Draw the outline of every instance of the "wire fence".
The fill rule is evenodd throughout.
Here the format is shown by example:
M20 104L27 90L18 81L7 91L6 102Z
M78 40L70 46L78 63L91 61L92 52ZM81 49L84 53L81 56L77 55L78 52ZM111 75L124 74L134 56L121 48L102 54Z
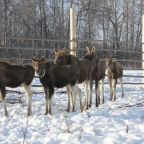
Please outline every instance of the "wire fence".
M0 59L3 60L9 61L13 63L19 63L17 64L26 63L31 63L31 59L34 55L35 56L43 57L47 59L52 60L54 59L54 50L56 49L60 49L65 48L65 49L69 50L69 46L70 40L58 40L48 39L28 38L18 38L4 37L0 37L0 51L1 51L0 55ZM97 53L97 54L102 61L106 57L104 56L109 56L114 57L123 64L126 69L141 69L142 63L142 54L141 47L142 43L138 42L135 43L123 41L110 41L96 40L82 39L78 39L77 42L77 54L78 58L81 58L85 53L85 47L88 46L92 46L96 47Z
M69 46L70 40L59 40L49 39L29 38L22 38L0 37L0 49L1 53L0 54L0 58L1 60L10 61L11 63L22 64L28 63L31 64L31 58L34 56L43 57L49 60L54 60L54 51L55 49L59 49L66 48L69 52ZM122 63L125 69L142 69L142 51L141 49L142 43L138 42L132 43L133 42L119 41L106 41L100 40L78 39L77 42L77 54L78 58L82 58L85 54L85 47L88 46L95 46L97 51L97 55L99 56L100 60L104 60L105 56L110 56L115 58Z
M55 49L62 49L64 48L68 50L66 51L70 51L69 46L70 40L57 40L49 39L29 38L20 38L0 37L0 60L2 60L10 62L14 64L31 64L31 60L33 56L43 57L47 59L48 60L54 60L55 55L54 54ZM101 61L105 60L105 56L110 56L115 58L123 64L125 70L143 70L142 67L142 55L143 53L141 49L142 43L138 42L135 43L122 41L106 41L100 40L78 39L77 42L77 56L78 58L82 58L85 54L85 47L88 46L94 46ZM129 82L124 82L124 84L139 85L144 85L144 76L140 75L125 75L122 77L141 79L141 81ZM13 92L19 95L23 94L23 92L15 90L7 90L7 92ZM32 87L40 87L41 89L42 85L40 84L33 84ZM37 92L33 91L34 94L40 93L44 93L41 91ZM39 78L36 75L35 78ZM109 84L106 81L105 84ZM19 96L18 99L19 101Z

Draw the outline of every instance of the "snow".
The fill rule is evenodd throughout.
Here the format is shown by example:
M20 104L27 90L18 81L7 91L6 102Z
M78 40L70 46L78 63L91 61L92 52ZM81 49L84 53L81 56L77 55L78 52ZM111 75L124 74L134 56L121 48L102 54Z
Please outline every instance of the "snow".
M8 113L9 111L9 117L5 117L2 103L0 103L0 144L21 144L19 143L31 144L91 144L144 144L144 87L141 85L135 85L125 84L124 89L125 97L121 99L121 89L119 83L117 86L117 98L115 102L109 101L109 87L107 83L104 86L105 104L101 105L96 109L94 105L89 110L82 112L79 111L79 102L77 97L76 111L68 113L65 111L67 104L67 96L65 92L65 88L61 89L56 89L55 93L53 97L52 111L53 115L44 115L45 109L45 102L44 93L34 93L32 101L32 108L33 112L31 116L27 118L26 115L27 110L27 106L25 94L7 93L7 100L14 98L21 99L21 103L19 102L13 104L7 103ZM124 77L124 82L142 82L142 78L128 78ZM124 74L138 75L142 75L142 71L124 71ZM44 90L40 87L36 87L32 89L35 92L41 92ZM32 84L40 84L38 79L34 79ZM20 87L14 90L18 90L23 91ZM82 89L83 89L83 85L79 85ZM85 96L83 92L83 100ZM107 77L104 81L107 82Z

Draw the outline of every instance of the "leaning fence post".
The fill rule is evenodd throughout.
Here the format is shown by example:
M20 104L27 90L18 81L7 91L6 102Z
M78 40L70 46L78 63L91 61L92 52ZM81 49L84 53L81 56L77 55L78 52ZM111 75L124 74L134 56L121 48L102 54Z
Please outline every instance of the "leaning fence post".
M77 46L76 39L76 16L74 7L71 7L70 10L70 54L77 56L76 55L76 50Z

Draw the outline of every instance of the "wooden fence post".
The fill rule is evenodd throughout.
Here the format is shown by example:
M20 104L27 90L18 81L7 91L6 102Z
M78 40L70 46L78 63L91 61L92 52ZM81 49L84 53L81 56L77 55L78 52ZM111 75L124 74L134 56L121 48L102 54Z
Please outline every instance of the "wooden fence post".
M77 56L76 55L77 44L76 39L76 16L74 7L71 7L70 10L70 54Z
M144 70L144 15L142 15L142 69ZM144 76L144 71L143 73Z

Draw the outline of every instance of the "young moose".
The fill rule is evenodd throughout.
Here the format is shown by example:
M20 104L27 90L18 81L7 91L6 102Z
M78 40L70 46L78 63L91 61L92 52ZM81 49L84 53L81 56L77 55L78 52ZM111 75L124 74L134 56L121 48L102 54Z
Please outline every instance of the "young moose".
M104 102L104 82L106 67L106 65L104 61L99 61L99 59L97 55L96 54L96 51L94 47L92 48L87 49L87 54L94 54L97 56L95 56L96 58L96 66L94 70L93 71L92 75L91 88L92 91L93 81L94 79L95 83L95 89L96 99L95 104L97 108L99 105L99 104L103 104ZM92 99L91 97L90 106L92 103Z
M88 88L90 88L90 82L92 77L92 73L96 65L95 62L96 64L95 55L93 54L86 54L83 58L83 59L78 60L78 58L72 55L66 53L66 51L59 51L55 53L55 63L61 65L77 65L79 67L80 71L80 73L78 81L79 85L80 83L84 83L85 85L86 98L86 102L85 109L88 109L89 105L91 100L90 100L92 93L92 91L90 91L90 95L88 95ZM87 46L86 49L89 49Z
M32 79L33 81L35 71L34 70L32 66L26 65L12 65L6 62L4 62L0 61L0 90L2 99L4 106L5 117L6 116L8 116L8 113L6 105L6 86L9 87L14 88L20 86L20 85L24 87L26 94L27 92L28 98L28 110L27 115L30 116L32 112L31 107L32 96L31 85Z
M54 63L60 65L77 65L78 67L79 63L79 60L76 56L68 54L67 53L65 49L61 49L63 50L55 50L55 58ZM76 99L73 94L69 95L69 87L65 87L67 88L68 98L67 112L68 111L70 110L70 103L72 103L74 109L75 105L75 99Z
M80 89L76 86L79 76L80 72L78 67L76 65L74 66L70 65L66 66L62 66L46 62L42 57L42 59L34 58L33 57L32 61L34 68L36 72L39 76L41 82L44 88L45 94L46 105L46 109L45 114L51 114L51 100L54 93L54 87L61 88L67 86L69 90L69 96L71 93L71 91L74 95L75 96L79 94L80 100L80 105L82 110L81 96L80 98ZM74 109L73 107L72 109Z
M111 100L115 101L116 99L116 89L117 79L120 79L120 81L122 92L122 97L124 96L123 89L123 84L122 80L123 74L123 68L121 64L118 62L111 59L113 58L106 58L106 63L107 69L106 73L108 77L110 88L110 100Z

